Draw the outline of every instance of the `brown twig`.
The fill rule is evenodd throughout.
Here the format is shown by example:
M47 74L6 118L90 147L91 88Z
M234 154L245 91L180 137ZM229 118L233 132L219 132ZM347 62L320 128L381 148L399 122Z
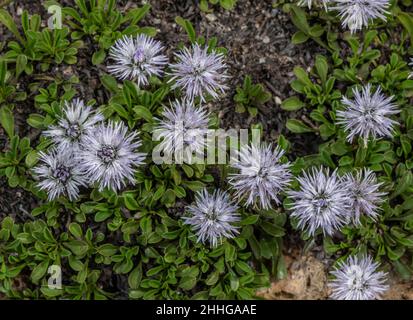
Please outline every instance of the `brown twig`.
M314 130L318 132L319 130L319 128L315 125L304 115L302 115L301 118L305 124L306 123L308 125Z

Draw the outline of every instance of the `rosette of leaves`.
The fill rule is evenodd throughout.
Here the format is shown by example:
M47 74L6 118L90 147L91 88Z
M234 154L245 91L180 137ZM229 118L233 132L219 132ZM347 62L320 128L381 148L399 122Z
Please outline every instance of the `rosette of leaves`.
M154 36L157 31L151 27L140 27L137 25L140 21L150 9L150 5L146 4L139 8L131 9L124 14L118 8L116 0L75 0L76 7L65 7L62 11L66 16L66 23L71 27L72 33L71 35L73 39L80 39L86 36L91 38L98 48L93 54L92 59L92 63L96 65L102 63L105 59L107 50L113 45L115 41L125 35L135 35L141 33Z

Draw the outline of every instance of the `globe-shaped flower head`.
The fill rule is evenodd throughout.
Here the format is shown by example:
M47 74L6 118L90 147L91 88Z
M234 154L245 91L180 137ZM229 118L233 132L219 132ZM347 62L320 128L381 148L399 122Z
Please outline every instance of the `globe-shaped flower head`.
M195 203L187 208L190 216L186 217L183 217L184 223L191 226L196 233L199 242L205 243L208 242L215 248L224 238L232 238L239 233L238 227L233 224L241 220L237 212L238 208L229 198L228 194L219 190L215 190L213 194L209 194L207 190L204 189L196 194L196 199Z
M370 21L378 18L385 21L387 12L386 10L389 6L389 0L334 0L336 5L330 8L333 10L337 10L342 21L343 27L348 27L351 33L355 32L362 29L363 27L367 27Z
M74 152L78 151L82 142L82 139L91 132L96 124L104 120L103 115L99 112L94 112L90 106L85 106L83 100L76 99L71 102L65 102L65 106L62 117L59 120L57 125L52 125L43 133L52 139L60 151L66 151L70 150Z
M171 77L170 82L175 82L172 87L173 89L178 88L182 89L186 97L191 100L197 97L200 97L201 101L205 103L205 94L207 93L215 99L219 96L219 92L223 93L228 87L223 83L228 77L226 73L226 67L223 54L214 51L208 52L208 47L202 48L197 44L193 44L192 49L185 48L176 54L177 62L170 65L171 73L170 71Z
M377 271L379 264L373 261L370 256L359 258L355 256L351 256L345 261L339 262L338 268L330 273L336 278L330 282L330 286L332 289L332 298L338 300L372 300L379 299L384 292L388 289L388 285L385 284L387 273Z
M47 193L50 201L62 196L67 196L72 201L77 200L79 193L79 187L87 185L87 178L82 173L78 166L76 159L70 151L60 151L53 149L48 153L40 152L39 154L41 163L33 169L35 177L38 180L37 185L41 190L45 190Z
M288 190L289 197L293 200L291 217L297 218L299 228L307 231L310 235L314 235L317 229L321 229L323 233L331 236L335 231L340 229L349 219L351 215L350 207L348 203L348 191L340 178L335 171L330 174L329 170L322 167L319 169L313 168L308 172L304 172L302 176L297 178L300 188L298 191Z
M145 154L136 151L141 145L137 132L128 133L127 127L121 122L118 123L110 122L107 124L102 124L96 127L94 131L84 139L84 147L79 156L80 166L85 175L87 176L91 183L98 183L100 192L106 188L116 191L121 189L128 181L133 184L135 182L134 175L137 167L140 166L145 158Z
M346 174L344 177L344 182L349 192L349 202L350 202L353 220L356 225L360 224L360 218L363 214L375 220L378 215L379 206L384 200L386 193L378 191L382 183L378 183L376 176L370 169L358 170L355 175L351 174Z
M254 144L251 146L242 147L239 153L239 159L232 166L240 171L229 176L229 182L235 191L235 194L238 199L245 199L245 204L248 206L255 204L264 209L268 209L272 207L271 202L279 203L278 194L288 186L291 181L291 174L289 170L290 163L281 163L280 160L284 153L278 146L273 151L271 145L263 146L265 145L258 146Z
M162 119L158 123L154 130L154 136L156 140L163 139L157 148L163 151L166 155L170 156L174 153L185 161L190 163L192 160L192 155L203 155L206 142L206 137L208 130L208 113L203 107L195 107L190 100L178 101L173 102L171 108L165 108L162 114Z
M369 138L391 137L394 130L394 126L399 123L389 117L400 112L395 104L391 103L393 97L387 97L382 94L380 86L375 93L371 95L371 85L369 84L360 91L353 87L354 100L343 97L342 102L345 108L337 111L337 123L345 126L344 129L347 133L347 141L352 142L355 137L362 137L366 146Z
M108 68L109 72L121 80L131 80L136 81L138 86L147 85L151 76L161 76L163 73L163 69L168 60L166 56L161 54L163 47L160 42L153 39L143 34L133 37L124 36L122 39L117 40L115 44L110 50L109 56L113 62Z

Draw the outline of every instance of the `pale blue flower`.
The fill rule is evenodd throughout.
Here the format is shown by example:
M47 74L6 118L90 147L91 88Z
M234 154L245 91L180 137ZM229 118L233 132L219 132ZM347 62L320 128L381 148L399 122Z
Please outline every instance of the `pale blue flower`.
M388 289L388 285L385 284L387 280L387 274L381 271L377 271L379 264L373 260L370 256L365 256L360 259L356 256L351 256L344 262L339 262L338 267L330 273L336 278L329 283L332 290L331 298L338 300L371 300L380 299L381 295Z

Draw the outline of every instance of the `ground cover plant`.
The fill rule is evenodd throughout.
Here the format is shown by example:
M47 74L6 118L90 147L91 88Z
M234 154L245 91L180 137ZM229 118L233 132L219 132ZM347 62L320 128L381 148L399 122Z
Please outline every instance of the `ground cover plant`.
M328 276L328 299L380 299L391 288L390 277L409 282L413 272L413 158L412 60L413 18L411 1L382 0L262 1L157 1L95 0L49 1L33 4L15 0L0 2L0 298L14 299L257 299L259 290L288 277L286 255L297 242L303 252L322 251ZM218 17L246 26L228 34L215 26ZM262 23L261 33L246 50L243 36L236 33L254 32L254 23ZM268 14L258 20L256 11L246 23L242 14L257 7ZM247 146L230 139L245 129ZM266 64L289 66L270 75ZM206 150L213 140L215 153L205 161ZM286 42L276 46L278 35ZM281 19L287 19L277 35ZM302 53L297 59L291 50Z

